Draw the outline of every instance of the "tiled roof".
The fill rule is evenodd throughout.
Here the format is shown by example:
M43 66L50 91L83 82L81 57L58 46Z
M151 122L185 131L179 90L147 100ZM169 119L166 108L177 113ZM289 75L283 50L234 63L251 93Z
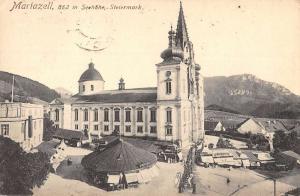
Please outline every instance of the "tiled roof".
M105 103L125 103L146 102L156 102L157 98L157 92L156 88L139 88L135 89L117 90L112 90L100 92L96 94L82 96L78 95L72 96L76 100L72 103L96 102Z
M298 160L300 160L300 155L292 151L283 151L285 152L281 152L286 155L294 158Z
M286 127L280 122L282 121L276 120L266 120L254 119L254 121L255 121L267 131L269 132L273 132L281 130L283 131L287 131Z

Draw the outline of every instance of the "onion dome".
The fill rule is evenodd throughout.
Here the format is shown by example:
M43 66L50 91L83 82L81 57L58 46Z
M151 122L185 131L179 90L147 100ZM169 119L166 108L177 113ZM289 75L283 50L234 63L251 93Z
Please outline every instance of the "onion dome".
M90 81L96 80L100 80L104 81L100 73L94 68L94 64L91 62L89 65L89 67L81 76L79 80L79 82Z
M171 30L168 32L169 36L169 47L161 53L161 58L163 58L165 60L171 59L182 60L184 58L184 54L183 50L175 45L175 32L172 28L172 26L171 25Z
M81 163L85 168L93 171L94 172L108 172L106 173L123 172L134 171L148 168L154 165L158 161L155 155L149 152L142 149L136 147L120 139L119 139L114 143L102 151L98 150L91 153L87 155L83 158Z

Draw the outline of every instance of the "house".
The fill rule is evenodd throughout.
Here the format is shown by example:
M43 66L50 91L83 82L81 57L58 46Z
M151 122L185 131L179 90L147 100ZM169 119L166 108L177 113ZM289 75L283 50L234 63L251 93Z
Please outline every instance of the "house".
M281 121L277 120L263 119L253 118L249 118L247 119L238 125L237 131L240 133L244 134L248 133L265 135L264 136L269 142L271 152L273 149L273 139L275 132L280 130L286 132L288 131Z
M222 123L219 121L205 121L204 124L204 130L207 131L225 131L225 129L223 127Z
M126 89L123 77L117 85L117 89L111 90L105 90L105 81L93 62L89 63L87 70L82 73L78 81L78 93L68 99L55 99L50 104L50 117L57 128L80 131L86 130L89 135L98 136L110 135L116 132L123 136L142 137L149 137L164 141L178 141L179 144L185 146L193 142L197 142L204 138L204 98L203 77L200 72L201 66L195 62L193 45L188 34L184 15L182 5L180 5L176 31L171 28L166 37L169 41L168 46L161 54L162 61L155 65L156 73L157 86L153 87L137 88Z
M285 151L278 153L278 157L280 162L283 163L287 164L291 164L295 165L293 164L300 166L300 155L294 152L289 150L290 151Z
M26 103L16 102L0 102L0 135L11 138L11 139L20 144L21 147L25 150L30 150L35 147L39 145L42 141L43 137L43 107L42 105Z

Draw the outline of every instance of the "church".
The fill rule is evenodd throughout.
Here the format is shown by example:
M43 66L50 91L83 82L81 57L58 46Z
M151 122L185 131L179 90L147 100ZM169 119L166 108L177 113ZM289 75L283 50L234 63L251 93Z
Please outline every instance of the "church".
M162 141L177 141L182 145L186 145L192 142L196 142L204 137L204 104L203 77L200 73L200 65L195 62L193 46L188 34L182 5L180 2L180 7L176 31L171 27L167 37L169 41L168 47L161 54L162 61L156 64L157 80L157 87L137 88L126 89L124 78L120 78L117 90L105 90L105 82L101 74L95 67L94 63L89 63L88 68L80 77L78 83L78 93L70 98L66 99L59 98L54 100L50 103L50 118L56 127L70 130L87 131L91 138L100 138L101 136L110 135L116 132L123 136L135 137L152 138Z

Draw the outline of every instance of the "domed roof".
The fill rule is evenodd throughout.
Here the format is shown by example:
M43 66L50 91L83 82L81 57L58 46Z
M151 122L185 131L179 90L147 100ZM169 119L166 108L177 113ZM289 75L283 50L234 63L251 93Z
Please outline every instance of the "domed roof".
M111 146L102 151L97 150L85 156L82 160L82 165L87 169L89 169L95 172L123 172L136 170L143 169L150 167L158 161L155 155L149 152L142 149L136 147L119 139Z
M89 67L81 76L79 80L79 82L90 81L96 80L100 80L104 81L100 73L94 68L94 64L91 62L89 65Z

